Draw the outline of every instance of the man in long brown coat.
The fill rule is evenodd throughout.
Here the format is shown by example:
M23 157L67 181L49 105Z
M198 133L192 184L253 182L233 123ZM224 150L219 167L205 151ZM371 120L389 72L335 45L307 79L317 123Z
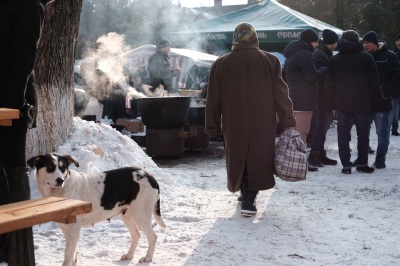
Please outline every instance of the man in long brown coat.
M280 61L273 55L259 49L255 28L250 23L241 23L236 27L233 38L233 44L231 52L219 58L212 66L209 78L206 112L206 133L210 136L215 136L223 133L225 142L228 180L228 191L235 192L241 189L242 216L252 216L256 214L255 199L259 190L266 190L274 187L275 183L274 175L274 161L276 122L276 113L285 128L296 126L291 100L288 95L288 88L282 79Z

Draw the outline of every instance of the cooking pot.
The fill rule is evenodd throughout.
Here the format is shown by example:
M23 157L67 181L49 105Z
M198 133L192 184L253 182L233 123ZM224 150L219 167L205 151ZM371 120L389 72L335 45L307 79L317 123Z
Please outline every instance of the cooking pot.
M137 104L138 110L141 115L142 121L145 126L152 129L173 129L183 127L188 118L190 103L192 97L180 96L176 96L172 97L168 96L169 97L151 97L141 98L137 99Z

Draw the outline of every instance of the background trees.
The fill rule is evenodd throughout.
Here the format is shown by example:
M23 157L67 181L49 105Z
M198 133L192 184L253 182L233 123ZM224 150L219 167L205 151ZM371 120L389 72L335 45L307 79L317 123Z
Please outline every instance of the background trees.
M376 31L381 39L385 40L390 47L394 47L395 37L400 31L400 22L399 18L400 10L400 1L396 0L355 0L351 1L341 0L278 0L278 2L303 13L328 23L344 30L351 29L358 31L362 35L371 30Z
M73 111L73 71L76 39L79 27L82 0L64 0L62 1L56 1L46 6L45 19L40 40L35 68L36 77L38 88L38 127L28 131L27 146L27 158L41 153L52 152L66 140L72 127Z

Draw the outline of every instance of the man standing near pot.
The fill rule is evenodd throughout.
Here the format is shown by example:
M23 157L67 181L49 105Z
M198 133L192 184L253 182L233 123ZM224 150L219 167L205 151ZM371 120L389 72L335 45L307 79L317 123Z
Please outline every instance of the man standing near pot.
M217 59L210 70L206 109L206 133L210 136L219 135L223 132L225 142L228 180L228 190L232 192L241 191L241 215L246 216L254 216L257 211L255 201L259 190L266 190L275 187L274 171L275 129L276 121L276 113L285 128L294 127L296 123L293 113L291 100L288 96L288 89L282 78L281 68L278 58L260 49L255 29L250 23L241 23L234 30L232 50L227 54Z
M391 97L395 95L399 89L400 79L400 65L399 60L395 53L391 51L389 51L387 45L383 41L379 41L378 35L373 30L365 34L363 38L363 46L365 51L371 54L374 58L378 69L379 75L380 92L371 95L372 121L374 121L378 138L378 143L374 165L376 169L386 168L386 155L388 150L390 133L389 115L392 109L391 101Z
M171 48L171 44L169 40L165 39L161 39L158 43L156 47L156 53L149 58L148 67L147 69L149 73L149 85L156 87L163 85L165 90L171 93L176 93L177 89L173 85L172 81L174 77L180 73L180 69L174 67L172 70L168 54Z
M0 205L30 199L30 192L28 170L25 156L27 128L31 128L35 118L36 94L36 86L34 80L33 71L44 13L44 6L50 1L46 0L1 0L0 5L0 35L3 39L0 43L0 108L10 108L20 110L21 118L12 121L12 126L0 126ZM5 261L10 266L35 266L32 228L27 228L0 235L0 262Z

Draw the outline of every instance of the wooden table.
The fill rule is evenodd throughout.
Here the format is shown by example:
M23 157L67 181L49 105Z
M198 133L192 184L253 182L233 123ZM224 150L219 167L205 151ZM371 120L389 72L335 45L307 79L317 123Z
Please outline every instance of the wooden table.
M20 113L18 109L2 108L0 108L0 126L11 126L12 124L12 120L15 119L19 119L20 115Z
M76 216L82 214L87 213L92 211L92 204L89 202L71 199L55 197L44 197L46 198L41 198L13 203L0 206L0 234L17 230L52 221L69 224L76 222Z

